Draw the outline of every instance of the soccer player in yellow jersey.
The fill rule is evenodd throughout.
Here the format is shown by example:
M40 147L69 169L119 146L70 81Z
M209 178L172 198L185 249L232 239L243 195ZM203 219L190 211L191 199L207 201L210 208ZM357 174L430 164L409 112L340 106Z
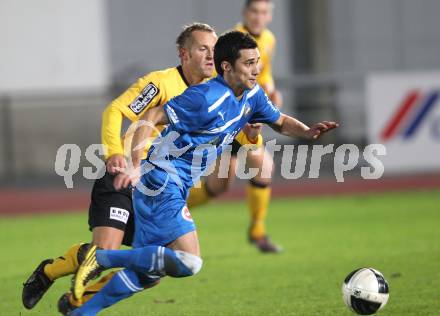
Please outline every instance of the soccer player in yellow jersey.
M272 75L271 63L275 45L275 37L267 27L272 19L273 2L269 0L246 0L243 12L243 23L238 24L235 28L242 32L248 33L256 40L260 53L258 84L263 88L273 103L279 107L283 106L280 92L276 89ZM257 176L250 180L246 190L247 199L251 220L248 233L249 241L257 246L260 251L272 253L280 252L281 248L275 244L268 238L265 225L265 221L270 200L271 192L271 178L264 177L260 172ZM232 143L232 156L229 174L231 175L236 163L236 155L242 144L252 143L258 145L257 149L248 154L246 161L250 168L257 168L261 171L264 164L272 169L273 160L265 151L263 146L263 139L261 135L261 124L248 124ZM202 204L228 190L233 178L233 175L226 179L218 177L218 170L203 180L201 188L193 188L187 202L190 209Z
M118 249L122 244L131 245L134 230L133 217L133 210L131 198L131 189L117 191L113 186L116 170L126 167L121 131L124 119L131 121L137 121L147 109L165 104L170 99L182 93L188 86L200 83L212 76L214 69L213 49L217 39L215 31L207 24L195 23L184 28L176 40L181 65L161 71L155 71L141 78L106 108L103 114L102 135L102 140L107 150L106 163L107 172L103 178L96 180L92 191L91 202L89 210L89 226L93 233L92 243L104 249ZM54 259L47 259L42 262L24 284L22 296L23 305L29 309L34 307L57 278L74 273L77 269L85 250L90 244L78 244L71 247L64 255ZM83 302L74 301L70 294L63 294L58 303L59 312L66 314ZM103 277L97 284L87 288L89 298L107 283L112 274ZM152 278L146 282L150 287L155 285L159 282L159 278Z
M259 85L263 88L273 103L281 107L282 105L282 98L280 92L276 89L272 73L272 58L274 54L276 42L275 36L267 27L272 20L273 4L271 0L246 0L245 7L243 11L243 23L236 24L236 29L242 32L249 33L256 41L260 51L260 60L259 65L260 69L260 73L257 80Z

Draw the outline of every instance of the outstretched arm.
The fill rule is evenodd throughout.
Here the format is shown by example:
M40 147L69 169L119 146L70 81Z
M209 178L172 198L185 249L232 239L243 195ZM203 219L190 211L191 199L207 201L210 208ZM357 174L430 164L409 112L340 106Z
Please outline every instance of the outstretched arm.
M277 121L269 125L273 129L279 133L287 136L294 137L301 137L309 139L317 139L323 134L339 126L336 122L324 121L315 124L309 127L300 121L294 118L284 114L282 114Z
M131 166L126 170L117 170L123 172L117 176L114 181L114 186L116 190L127 187L131 184L136 184L139 179L140 173L140 165L146 143L153 133L157 125L164 125L169 123L168 118L162 106L159 106L148 109L142 116L139 121L130 127L135 129L132 140L131 145Z

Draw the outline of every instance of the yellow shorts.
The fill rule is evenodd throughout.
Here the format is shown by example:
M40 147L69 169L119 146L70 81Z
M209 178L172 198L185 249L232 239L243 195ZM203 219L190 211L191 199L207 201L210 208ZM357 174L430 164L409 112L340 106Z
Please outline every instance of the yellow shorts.
M236 137L233 142L232 144L232 148L231 155L233 156L237 156L238 152L242 146L249 147L248 149L252 151L256 150L262 147L263 145L263 138L261 134L260 133L255 141L250 141L246 135L242 130Z
M247 136L243 131L240 131L238 135L236 136L235 140L239 142L241 146L242 145L256 145L259 147L263 145L263 138L261 134L259 134L256 140L257 141L250 141Z

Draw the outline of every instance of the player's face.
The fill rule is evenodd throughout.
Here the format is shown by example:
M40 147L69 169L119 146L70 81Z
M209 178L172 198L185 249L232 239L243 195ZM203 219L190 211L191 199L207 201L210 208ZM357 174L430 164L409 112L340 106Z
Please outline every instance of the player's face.
M258 64L260 58L260 54L258 48L252 49L244 49L240 50L240 58L236 60L230 72L230 77L236 89L252 89L257 82L257 77L259 73L259 69Z
M260 35L272 20L272 10L273 4L269 2L265 1L255 1L250 4L249 7L245 8L243 13L244 23L249 32L253 35Z
M214 47L217 40L216 34L212 32L194 31L192 34L192 40L189 49L187 61L190 68L200 76L204 78L208 78L212 76L214 69Z

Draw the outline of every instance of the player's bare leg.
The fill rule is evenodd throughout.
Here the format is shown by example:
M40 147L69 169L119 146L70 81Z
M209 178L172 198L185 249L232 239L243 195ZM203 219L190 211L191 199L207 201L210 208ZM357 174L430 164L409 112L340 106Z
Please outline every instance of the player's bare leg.
M206 178L205 181L207 191L209 192L211 197L216 197L228 191L230 187L231 187L235 180L235 173L237 161L236 157L232 156L230 160L229 165L227 178L218 176L224 172L220 168L220 158L217 162L213 173Z
M186 234L178 238L169 244L166 246L174 250L179 250L185 252L187 252L196 256L200 257L200 247L197 233L198 232L194 231Z
M273 163L272 157L266 152L261 145L257 149L249 150L246 158L246 162L249 168L255 168L259 170L257 176L250 180L247 186L246 191L247 200L250 214L250 222L248 234L249 241L258 248L261 252L268 253L275 253L279 252L283 249L274 243L269 239L266 231L265 222L271 195L271 187ZM204 179L201 184L201 188L192 188L190 194L188 201L189 208L197 207L222 194L230 188L235 179L235 173L237 161L237 156L231 156L227 179L218 175L224 173L220 169L220 163L221 159L218 159L213 173Z
M118 249L121 247L124 236L124 231L113 227L107 227L102 226L93 228L93 238L92 243L100 248L110 250L114 249Z
M227 177L221 176L220 178L219 174L224 174L223 170L220 170L220 162L223 158L218 158L216 162L214 171L210 175L205 178L199 183L200 187L195 187L191 188L189 196L187 200L187 204L190 209L203 205L210 201L211 199L216 197L227 191L231 186L235 179L236 157L232 156L228 165L225 166L229 168L228 169Z

